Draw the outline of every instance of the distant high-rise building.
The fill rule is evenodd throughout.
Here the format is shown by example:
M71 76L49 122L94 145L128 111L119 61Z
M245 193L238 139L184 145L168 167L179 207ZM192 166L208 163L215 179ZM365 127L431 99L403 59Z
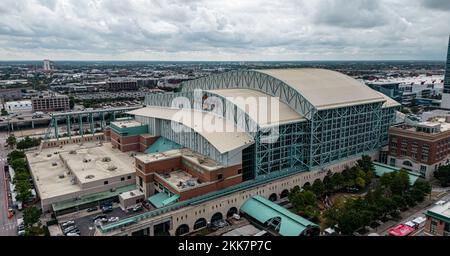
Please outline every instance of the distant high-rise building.
M449 42L447 54L447 58L445 72L444 82L444 86L442 98L441 108L448 109L450 109L450 35L449 37Z
M53 70L53 62L47 59L46 58L43 62L43 67L44 71L49 71Z

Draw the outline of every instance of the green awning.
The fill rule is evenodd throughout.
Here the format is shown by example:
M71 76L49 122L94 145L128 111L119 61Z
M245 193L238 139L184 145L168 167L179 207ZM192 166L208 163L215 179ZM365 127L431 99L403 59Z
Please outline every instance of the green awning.
M170 198L169 195L163 192L159 192L161 193L158 193L149 197L148 200L149 202L157 208L160 208L164 206L163 202L168 199Z
M159 193L149 197L148 200L149 202L157 208L161 208L161 207L169 205L176 202L179 198L180 196L177 194L170 196L166 193L162 192Z
M171 198L166 199L162 202L164 207L165 206L166 206L176 202L180 197L178 194L176 194L170 197Z
M302 217L291 212L285 208L278 205L260 196L255 196L247 200L241 207L240 211L245 213L258 221L263 224L273 218L278 217L281 219L281 222L279 231L280 235L287 236L299 236L308 228L314 227L318 227L317 225Z
M387 165L377 162L373 162L375 168L375 172L376 176L380 177L384 175L382 174L398 171L402 170L399 168ZM415 174L408 171L409 181L411 185L413 185L419 177L419 176Z

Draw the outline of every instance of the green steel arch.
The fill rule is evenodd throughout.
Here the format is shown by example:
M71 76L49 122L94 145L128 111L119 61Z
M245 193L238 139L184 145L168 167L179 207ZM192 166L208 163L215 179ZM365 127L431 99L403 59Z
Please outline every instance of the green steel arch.
M298 113L306 118L310 120L317 111L316 107L310 102L294 88L280 80L267 74L253 70L240 70L236 71L232 71L220 74L212 75L193 80L183 82L182 92L191 92L197 89L209 90L241 88L257 90L274 97L278 97L283 102L288 105Z

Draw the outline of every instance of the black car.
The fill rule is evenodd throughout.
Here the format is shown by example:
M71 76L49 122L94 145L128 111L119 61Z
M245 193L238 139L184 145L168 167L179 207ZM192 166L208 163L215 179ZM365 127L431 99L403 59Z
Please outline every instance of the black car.
M106 206L102 208L102 213L106 213L114 211L113 210L112 206Z
M102 215L98 215L93 218L93 221L97 221L95 220L99 219L107 218L107 216L103 214Z
M92 208L88 208L87 211L88 212L92 212L98 210L98 208L96 207L90 207Z

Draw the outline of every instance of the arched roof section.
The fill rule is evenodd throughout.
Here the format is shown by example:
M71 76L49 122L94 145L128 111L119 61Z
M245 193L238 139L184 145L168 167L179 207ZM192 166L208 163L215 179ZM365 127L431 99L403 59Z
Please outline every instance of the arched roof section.
M279 218L281 222L279 230L279 233L284 236L297 236L305 233L307 229L317 227L317 225L302 217L293 213L277 204L266 199L260 196L256 195L247 200L240 208L240 212L243 212L262 223L265 223L270 220L274 218Z
M237 89L235 88L257 90L274 97L279 97L281 101L287 104L298 113L309 120L316 111L320 110L387 101L381 95L367 86L352 78L344 74L332 70L303 68L301 69L279 69L257 70L246 70L232 71L188 81L183 83L183 92L193 91L196 89L211 90L230 89Z
M305 97L291 86L276 78L267 74L253 70L241 70L237 71L232 71L220 74L208 76L193 80L183 82L183 92L193 91L196 89L208 90L231 89L236 88L257 90L274 97L279 97L281 101L287 104L298 113L308 119L311 119L312 115L315 113L316 109Z

